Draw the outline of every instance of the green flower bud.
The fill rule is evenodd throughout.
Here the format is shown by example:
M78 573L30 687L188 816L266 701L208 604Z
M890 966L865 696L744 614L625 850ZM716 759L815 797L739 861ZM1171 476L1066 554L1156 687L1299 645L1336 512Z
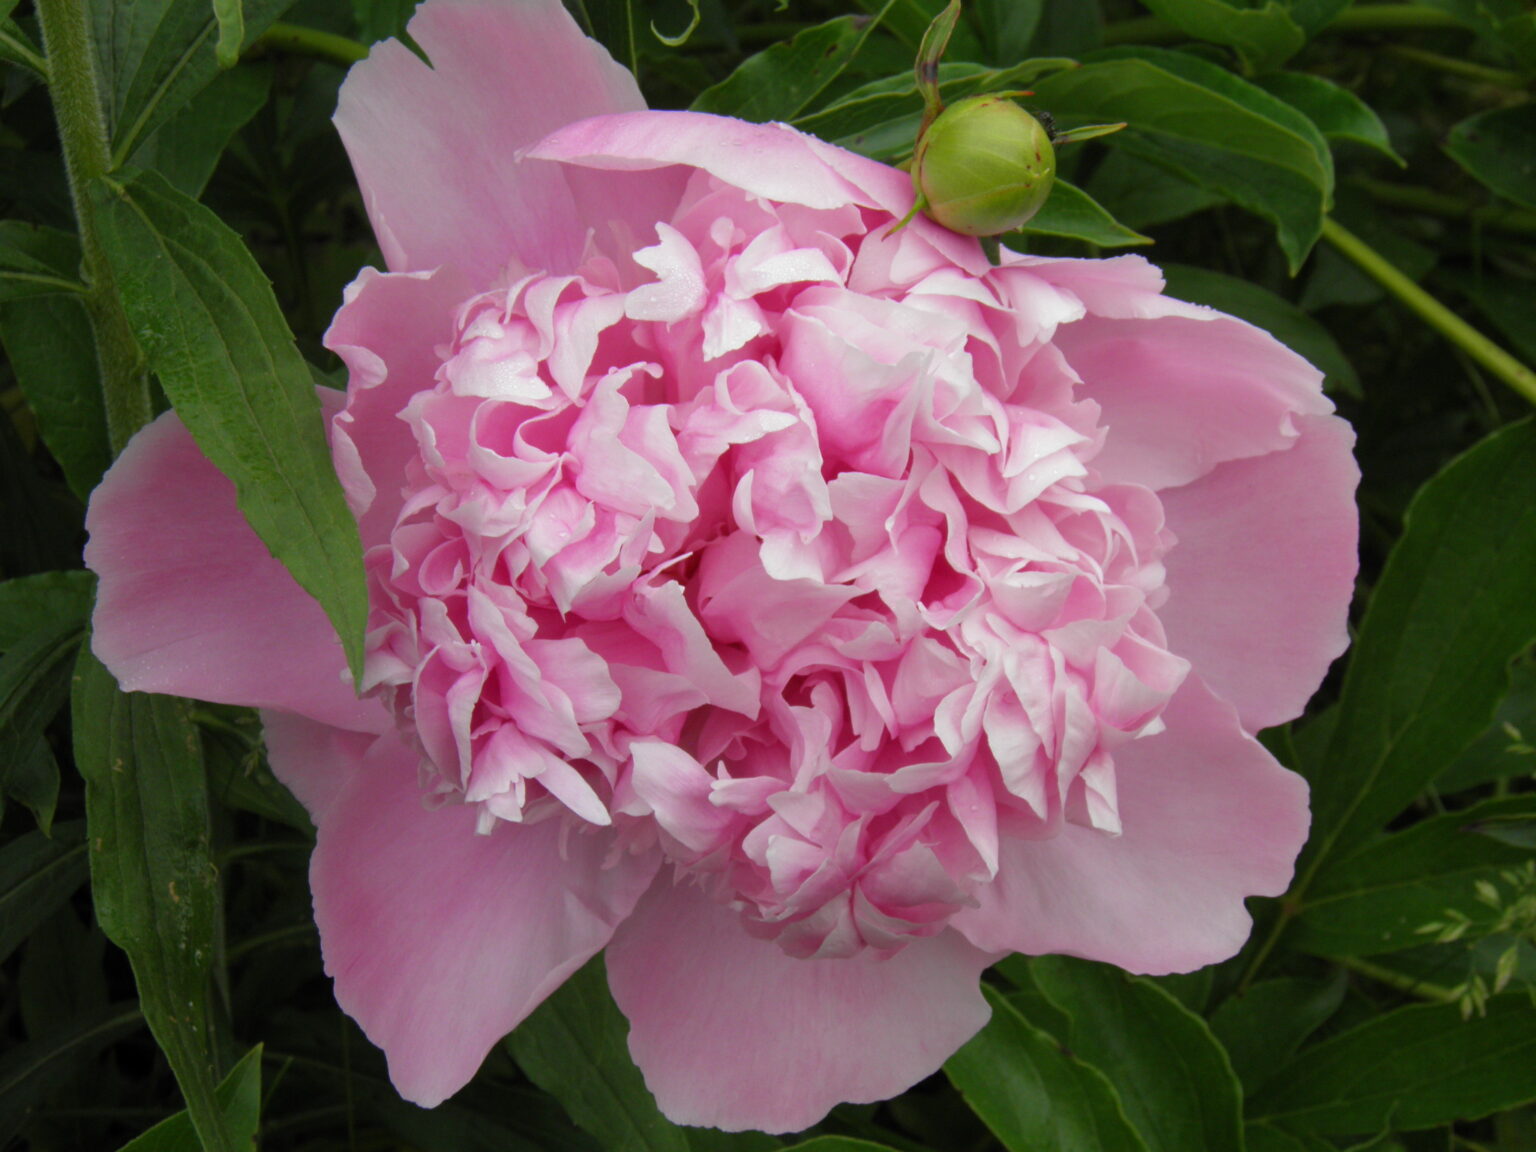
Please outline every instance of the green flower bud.
M958 233L975 236L990 236L1012 231L1033 218L1048 197L1055 177L1055 160L1050 134L1037 119L1004 95L984 95L961 100L939 113L918 141L912 165L913 185L928 217Z

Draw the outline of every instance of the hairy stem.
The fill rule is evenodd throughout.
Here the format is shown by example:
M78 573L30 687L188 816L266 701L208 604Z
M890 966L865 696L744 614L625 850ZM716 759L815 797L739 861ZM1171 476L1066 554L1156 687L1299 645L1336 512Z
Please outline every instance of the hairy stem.
M36 9L42 28L52 100L82 249L82 277L87 287L85 302L95 336L109 437L114 454L120 452L134 433L152 418L148 367L124 310L87 195L90 183L111 173L109 139L100 96L84 0L37 0Z
M1536 405L1536 373L1450 310L1372 248L1331 218L1325 218L1321 237L1412 311L1481 366L1503 381L1530 402Z

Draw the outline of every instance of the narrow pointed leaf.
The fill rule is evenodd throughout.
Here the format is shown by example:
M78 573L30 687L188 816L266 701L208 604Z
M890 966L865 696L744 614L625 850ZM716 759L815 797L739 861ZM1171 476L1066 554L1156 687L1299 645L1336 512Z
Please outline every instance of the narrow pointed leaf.
M71 668L83 629L82 620L47 621L10 647L0 659L0 790L32 810L40 829L46 834L51 825L59 788L58 768L46 744L45 729L68 699Z
M359 537L331 463L315 388L263 274L239 238L210 211L172 187L156 173L141 173L125 185L97 184L91 189L105 248L131 322L155 372L201 450L235 483L240 509L267 546L324 609L343 644L354 675L359 675L367 605Z
M1251 6L1222 0L1143 0L1149 9L1191 36L1231 47L1250 71L1277 66L1302 47L1306 38L1304 31L1292 18L1286 5L1273 0Z
M1254 83L1306 115L1329 141L1350 141L1370 148L1389 158L1401 168L1407 163L1393 148L1385 126L1372 108L1352 92L1325 78L1307 73L1286 71L1266 74L1255 78Z
M215 1096L229 1131L239 1149L255 1149L261 1109L261 1064L263 1048L258 1044L240 1060L217 1088ZM184 1110L167 1118L122 1147L118 1152L203 1152L189 1112Z
M1049 235L1075 239L1106 248L1146 245L1153 242L1150 238L1122 225L1105 209L1083 190L1058 177L1047 200L1038 213L1019 230L1023 234Z
M83 821L71 821L53 826L50 836L36 829L22 834L0 848L0 961L4 960L45 919L83 884L87 874L86 851Z
M98 924L130 959L144 1015L180 1086L206 1152L235 1152L239 1147L215 1098L218 1051L208 987L222 932L219 879L211 857L208 802L198 735L185 700L143 693L125 694L87 647L77 663L73 702L76 762L85 781L92 892Z

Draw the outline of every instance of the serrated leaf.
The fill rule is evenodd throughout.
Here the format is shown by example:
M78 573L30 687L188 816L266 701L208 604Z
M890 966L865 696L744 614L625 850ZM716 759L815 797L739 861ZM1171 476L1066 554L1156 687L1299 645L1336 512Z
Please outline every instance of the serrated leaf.
M1301 72L1273 72L1254 78L1254 83L1303 113L1315 124L1324 137L1332 141L1351 141L1373 149L1392 160L1400 167L1406 166L1406 161L1393 149L1385 127L1374 110L1352 92L1323 77Z
M0 961L4 960L45 919L76 892L87 877L87 868L83 821L71 821L54 826L49 836L38 830L31 830L13 839L0 848Z
M1123 225L1083 190L1057 176L1048 199L1037 214L1018 231L1026 234L1047 235L1079 240L1101 247L1112 248L1152 244L1151 239Z
M1468 173L1493 192L1528 208L1536 208L1536 103L1528 102L1480 113L1459 122L1450 130L1444 150Z
M263 1049L258 1043L237 1063L216 1090L215 1097L227 1127L238 1148L255 1150L261 1110L261 1065ZM204 1152L189 1114L184 1110L163 1120L123 1146L118 1152Z
M1293 947L1328 956L1366 956L1403 950L1432 942L1419 928L1440 918L1446 910L1455 907L1476 920L1487 919L1486 909L1479 910L1474 898L1477 884L1497 881L1501 870L1531 858L1530 848L1509 844L1486 833L1500 825L1536 822L1536 796L1487 801L1463 811L1429 818L1375 842L1346 860L1333 860L1308 889L1290 939Z
M1159 987L1108 966L1066 957L1050 956L1034 958L1029 964L1037 986L1071 1020L1069 1049L1109 1077L1123 1105L1125 1114L1152 1152L1241 1152L1243 1146L1241 1104L1242 1093L1226 1054L1205 1023Z
M1347 986L1344 969L1336 969L1333 979L1315 980L1290 977L1258 982L1223 1002L1210 1017L1212 1033L1221 1041L1247 1094L1251 1095L1263 1087L1303 1043L1340 1008Z
M856 56L877 20L867 17L844 16L807 29L745 60L728 78L700 93L690 107L694 111L725 115L756 122L790 121L810 108Z
M534 1083L557 1098L576 1124L596 1137L605 1147L630 1152L689 1152L685 1131L662 1116L627 1050L628 1024L609 993L601 956L592 959L549 997L507 1038L507 1045L520 1067Z
M971 1107L1009 1152L1148 1152L1148 1147L1130 1124L1112 1085L1098 1069L1082 1061L1025 1019L996 991L982 986L993 1013L989 1024L944 1064L946 1074Z
M359 536L332 465L315 388L264 276L240 239L209 210L177 191L156 173L141 173L125 185L95 184L91 192L103 243L134 332L178 413L203 452L235 483L240 509L265 544L324 609L344 646L353 675L360 679L367 602Z
M1536 1099L1536 1011L1526 998L1510 996L1491 1001L1484 1016L1464 1020L1456 1006L1414 1006L1389 1013L1301 1051L1250 1104L1250 1119L1275 1123L1293 1130L1339 1136L1376 1133L1389 1125L1396 1131L1411 1131L1480 1117Z
M78 295L84 292L84 286L79 277L80 259L79 243L73 234L56 229L17 220L0 221L0 302L62 293Z
M1225 0L1142 0L1148 9L1191 36L1233 48L1250 72L1276 66L1301 49L1306 39L1304 31L1292 18L1286 5L1270 0L1256 6L1236 5Z
M145 1018L172 1068L207 1152L236 1152L239 1144L226 1124L215 1097L218 1050L208 987L222 933L219 881L211 856L208 800L197 732L186 701L145 693L124 694L86 646L76 666L73 705L76 762L85 783L92 894L98 922L105 934L129 956Z
M83 299L67 293L0 302L0 338L20 389L37 422L38 433L62 470L72 492L84 503L112 460L93 332Z
M1154 48L1121 48L1092 54L1079 69L1057 73L1035 83L1036 101L1063 122L1128 122L1128 129L1107 138L1108 145L1160 165L1272 221L1293 272L1301 263L1321 233L1323 216L1332 199L1333 169L1326 142L1310 120L1281 100L1217 66L1187 54Z
M1354 368L1328 330L1296 305L1254 283L1203 268L1170 263L1161 265L1167 285L1167 293L1176 298L1217 308L1264 329L1325 373L1325 388L1355 396L1360 395L1360 383Z
M100 84L107 115L113 168L120 168L153 131L178 112L220 72L217 44L220 36L220 19L211 0L135 0L131 4L112 0L89 0ZM246 0L242 9L242 36L233 44L247 47L291 4L292 0Z
M1536 423L1529 419L1491 436L1447 466L1421 490L1406 514L1406 531L1388 559L1359 631L1345 678L1330 741L1317 761L1303 765L1312 782L1313 836L1302 858L1302 886L1332 855L1349 853L1399 812L1485 727L1508 687L1507 665L1536 638L1536 598L1530 594L1529 572L1536 570L1536 518L1529 514L1530 493L1536 489Z

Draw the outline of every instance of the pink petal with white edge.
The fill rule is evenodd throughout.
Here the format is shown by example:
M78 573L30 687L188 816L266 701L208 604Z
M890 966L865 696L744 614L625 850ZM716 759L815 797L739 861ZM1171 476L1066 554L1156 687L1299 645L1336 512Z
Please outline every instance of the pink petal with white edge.
M559 127L592 115L645 108L634 78L582 32L557 0L437 0L420 8L406 29L432 62L430 68L397 40L375 45L366 61L353 68L341 91L335 122L347 148L386 261L394 271L426 270L450 263L479 283L490 284L513 258L530 267L562 272L577 266L591 228L616 219L646 242L654 220L668 218L682 187L678 177L624 183L620 191L613 180L544 163L519 162L518 151Z
M434 1106L469 1082L490 1048L607 942L652 879L657 858L622 855L605 868L612 837L601 832L563 832L559 818L527 826L499 823L488 836L476 835L477 807L454 803L430 811L417 784L418 756L391 735L378 738L321 818L310 876L326 969L334 979L338 1003L387 1054L391 1080L403 1098L426 1107ZM294 761L274 768L283 779L303 770Z
M1214 692L1237 707L1245 728L1254 731L1298 716L1330 664L1348 647L1347 616L1357 569L1358 518L1352 496L1360 474L1351 452L1355 437L1346 422L1332 417L1298 418L1301 436L1290 450L1224 464L1192 484L1160 493L1168 525L1179 541L1165 558L1171 596L1157 614L1166 627L1171 651L1192 660Z
M1278 896L1286 890L1308 827L1306 783L1283 767L1240 727L1236 712L1190 675L1164 714L1168 730L1115 749L1115 769L1123 834L1116 837L1068 822L1053 839L1004 841L997 880L979 891L980 907L960 912L951 923L980 948L1036 953L1062 953L1108 962L1141 974L1185 972L1231 957L1247 939L1252 923L1242 901L1248 896Z
M617 934L606 955L610 987L631 1025L629 1048L664 1113L677 1123L779 1132L798 1131L819 1120L838 1102L871 1102L895 1095L933 1072L986 1022L990 1013L978 989L978 974L997 957L978 950L952 932L914 942L885 960L868 951L849 959L794 960L771 941L749 937L735 915L694 890L657 884Z
M1263 330L1218 312L1146 292L1130 283L1118 303L1131 318L1089 317L1057 328L1054 342L1084 382L1079 396L1099 402L1110 436L1093 464L1107 483L1139 483L1155 490L1189 483L1224 462L1287 448L1295 436L1295 416L1330 414L1334 408L1321 391L1322 374ZM1099 282L1100 295L1110 290Z
M84 561L99 577L92 648L126 690L159 692L218 702L284 710L348 730L377 732L388 726L388 717L378 701L357 699L348 680L342 647L323 611L268 551L237 509L234 485L205 458L176 415L167 413L136 435L92 495L85 525L90 534Z

